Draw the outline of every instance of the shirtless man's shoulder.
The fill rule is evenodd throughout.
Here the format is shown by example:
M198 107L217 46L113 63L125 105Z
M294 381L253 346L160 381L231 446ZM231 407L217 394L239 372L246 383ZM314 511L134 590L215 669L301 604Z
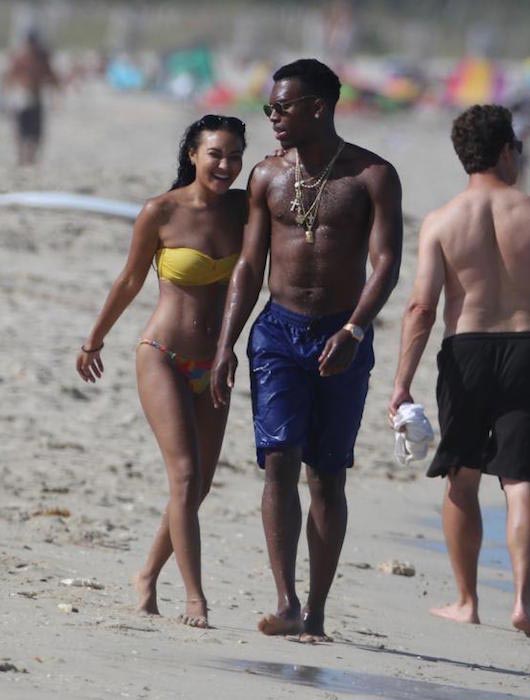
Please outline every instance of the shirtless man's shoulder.
M357 181L362 183L373 196L400 196L401 188L399 177L395 168L390 162L372 151L352 143L346 143L337 164L345 176L353 177Z
M530 197L525 193L513 187L510 187L505 190L496 197L494 204L504 208L512 214L517 216L521 215L527 217L530 212Z
M349 176L365 178L375 183L391 179L398 182L398 175L393 165L382 157L369 150L354 144L346 142L337 162L337 167L342 176ZM251 175L251 181L257 185L268 185L277 177L282 177L295 166L295 149L290 149L279 155L269 156L256 164Z
M283 186L291 176L295 162L295 153L293 148L280 155L276 155L268 156L254 166L251 172L249 180L249 188L251 199L258 198L267 198L272 185L275 191L279 189L281 192Z
M451 221L461 216L463 211L468 206L469 202L468 203L461 193L438 208L432 210L426 214L423 220L422 230L433 233L447 225Z
M472 210L486 204L488 197L482 192L473 192L469 190L464 190L437 208L430 211L424 218L422 226L422 231L423 235L434 236L459 227L465 227L469 222L469 218Z
M369 166L390 166L390 163L376 153L358 145L346 141L338 161L349 162L356 165Z
M370 150L353 143L346 142L339 158L339 162L357 169L361 168L364 171L372 171L375 173L382 173L389 172L396 173L394 166L388 161L374 152Z
M253 168L251 175L251 177L261 180L274 177L276 175L284 173L288 169L292 168L295 163L295 149L289 149L280 154L267 156L256 164Z
M528 216L530 212L530 197L524 193L512 187L505 187L492 190L480 189L467 189L461 192L440 207L427 214L422 228L433 235L437 230L450 229L457 227L463 227L469 224L471 214L485 208L510 213L516 216Z

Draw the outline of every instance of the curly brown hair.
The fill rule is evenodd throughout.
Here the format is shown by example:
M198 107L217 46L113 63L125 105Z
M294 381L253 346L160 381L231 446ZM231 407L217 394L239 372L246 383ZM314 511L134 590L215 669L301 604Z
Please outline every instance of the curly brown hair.
M466 172L470 174L484 171L495 166L504 144L514 142L514 133L512 125L512 115L509 109L499 105L474 105L457 117L453 123L451 137L455 150Z

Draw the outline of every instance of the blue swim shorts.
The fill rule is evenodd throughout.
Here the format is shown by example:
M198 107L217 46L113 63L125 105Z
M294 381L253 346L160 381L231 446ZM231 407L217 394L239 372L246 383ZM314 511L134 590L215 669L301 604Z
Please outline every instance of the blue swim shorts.
M353 450L361 420L368 388L369 376L374 364L372 327L368 329L353 362L345 372L327 377L321 377L318 372L318 359L327 340L347 322L351 315L351 310L318 318L295 313L270 300L252 326L247 349L250 369L252 404L257 456L260 467L264 467L266 452L296 447L302 447L302 460L316 471L334 473L353 465Z

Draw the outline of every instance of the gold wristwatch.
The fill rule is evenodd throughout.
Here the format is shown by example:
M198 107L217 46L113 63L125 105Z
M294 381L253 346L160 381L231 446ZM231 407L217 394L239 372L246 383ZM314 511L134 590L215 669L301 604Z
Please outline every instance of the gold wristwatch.
M347 330L358 343L362 342L365 334L363 328L355 324L351 323L346 323L343 327L343 329Z

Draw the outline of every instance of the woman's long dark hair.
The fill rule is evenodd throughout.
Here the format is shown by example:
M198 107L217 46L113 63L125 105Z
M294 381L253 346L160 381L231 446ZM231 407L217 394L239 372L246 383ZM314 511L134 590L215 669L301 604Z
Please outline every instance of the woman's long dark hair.
M232 132L239 137L242 143L243 151L246 147L245 128L245 123L236 118L228 116L209 114L194 122L186 129L179 146L179 159L177 177L173 183L169 191L189 185L194 181L196 174L196 170L190 158L189 152L198 148L200 141L200 136L203 131L214 131L223 130Z

